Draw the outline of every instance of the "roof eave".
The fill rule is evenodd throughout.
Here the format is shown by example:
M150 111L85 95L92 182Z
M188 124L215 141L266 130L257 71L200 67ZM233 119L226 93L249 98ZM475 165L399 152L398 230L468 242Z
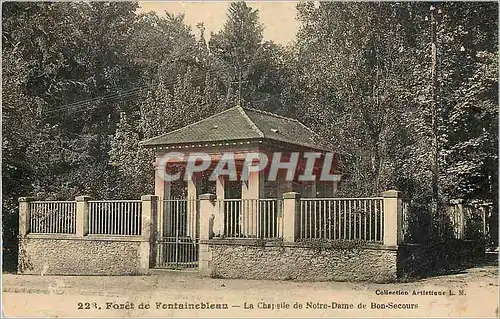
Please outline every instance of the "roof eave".
M164 148L168 149L183 148L206 147L222 146L237 145L249 144L254 143L258 143L262 142L262 138L247 138L245 139L219 140L217 141L195 141L183 143L167 143L145 144L139 145L146 148Z

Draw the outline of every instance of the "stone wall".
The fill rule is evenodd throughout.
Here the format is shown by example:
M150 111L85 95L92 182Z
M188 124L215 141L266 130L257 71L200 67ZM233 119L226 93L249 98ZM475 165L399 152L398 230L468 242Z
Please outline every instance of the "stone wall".
M379 246L323 247L312 247L295 243L267 244L263 245L258 243L217 240L210 240L200 245L200 271L202 275L223 278L319 281L357 281L390 282L397 279L397 249Z
M137 236L124 236L120 237L102 236L90 236L82 237L58 235L38 235L30 234L20 240L19 268L18 272L24 274L69 275L130 275L147 273L149 267L150 245L148 241Z

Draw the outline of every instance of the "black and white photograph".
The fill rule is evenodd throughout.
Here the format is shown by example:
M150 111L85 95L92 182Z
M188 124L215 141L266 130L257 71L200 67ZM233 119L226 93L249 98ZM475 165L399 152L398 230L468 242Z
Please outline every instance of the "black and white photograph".
M383 318L499 318L498 127L498 39L499 3L494 1L152 1L2 1L1 123L2 129L2 316L38 318L193 318L344 317Z

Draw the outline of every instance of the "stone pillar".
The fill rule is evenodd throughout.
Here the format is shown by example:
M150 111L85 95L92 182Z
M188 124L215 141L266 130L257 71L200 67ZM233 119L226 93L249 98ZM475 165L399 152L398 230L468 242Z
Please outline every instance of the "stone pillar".
M210 264L212 257L210 247L207 241L213 236L214 217L215 207L215 202L216 196L213 194L203 194L199 196L200 202L200 233L199 256L199 272L202 276L207 277L211 277L211 271Z
M159 208L157 213L160 217L157 223L157 232L163 236L165 225L165 217L170 216L169 212L170 208L169 202L164 202L164 200L169 200L171 196L171 182L164 180L164 172L162 172L160 166L156 165L155 168L155 195L157 198Z
M170 199L171 187L171 182L164 179L164 172L162 172L160 167L159 166L155 166L155 196L157 196L159 201L160 200L166 200Z
M258 199L262 198L262 195L264 191L264 177L263 172L250 172L247 181L242 181L242 196L241 194L242 201L241 210L239 218L240 220L239 224L241 229L244 231L244 235L252 237L257 237L261 230L258 229L258 225L265 225L264 220L257 220L260 218L266 219L266 216L259 216L259 207L260 205ZM242 225L243 221L249 224L247 225Z
M213 224L215 208L215 202L216 196L213 194L203 194L199 196L200 202L200 240L207 240L213 237L213 229L214 225Z
M483 226L483 232L482 234L484 239L487 239L488 233L488 221L487 223L488 215L488 205L484 203L480 205L481 209L482 218ZM462 217L463 215L463 205L462 207Z
M31 231L30 226L30 215L29 202L33 201L36 199L32 197L21 197L18 199L19 205L19 236L25 236Z
M215 217L213 221L214 226L213 231L215 235L221 236L224 234L225 214L224 208L224 204L223 200L225 199L225 188L226 176L217 176L216 181L216 193L215 212L214 210ZM201 201L200 203L200 213L201 211ZM201 231L201 225L200 228Z
M196 232L197 214L197 207L196 202L198 197L197 193L198 187L198 178L195 176L191 176L191 179L187 180L187 200L186 205L187 205L186 209L187 213L186 219L187 229L187 236L195 236Z
M299 226L300 202L300 194L295 192L288 192L283 194L283 240L286 242L295 242L298 237Z
M454 217L456 221L456 223L454 223L454 230L457 239L463 239L465 230L465 222L464 213L463 202L461 199L457 201L458 215L459 216L455 215Z
M218 200L223 200L225 197L225 190L226 176L222 175L218 176L217 175L216 182L216 194L215 194Z
M79 196L75 198L76 202L76 236L82 237L87 235L89 232L89 206L88 202L91 198L88 196Z
M384 239L383 237L384 246L396 247L401 243L402 239L402 199L401 192L394 190L389 190L382 193L383 197L384 213L384 223L383 227L384 231Z
M141 235L144 239L144 241L140 243L139 273L143 274L147 274L150 268L154 266L156 255L155 235L155 231L157 228L157 221L158 197L154 195L145 195L141 197Z
M141 226L142 224L141 232L141 236L145 238L149 238L153 237L156 227L157 213L157 205L158 197L154 195L145 195L141 197L142 214L141 212Z
M196 176L192 176L191 179L187 180L187 198L190 199L197 199L198 197L197 191L198 187L198 180Z
M286 192L285 187L285 174L279 174L279 171L277 177L276 181L277 193L276 199L281 199L283 198L283 194ZM284 214L282 205L277 204L279 205L277 206L278 212L278 233L279 231L280 233L283 228L283 218Z

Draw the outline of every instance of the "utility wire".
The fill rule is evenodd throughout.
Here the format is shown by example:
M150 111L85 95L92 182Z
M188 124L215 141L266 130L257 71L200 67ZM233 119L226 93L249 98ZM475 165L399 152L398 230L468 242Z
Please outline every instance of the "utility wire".
M127 90L93 98L63 105L57 108L48 110L40 113L42 114L46 114L68 110L72 108L76 108L70 112L66 112L69 113L78 112L92 109L94 106L89 107L85 107L90 103L107 100L113 100L118 98L131 97L144 91L148 89L153 89L152 85L145 85L139 87ZM226 71L230 71L234 68L232 66L228 66L215 70L210 70L203 74L192 78L194 81L199 80L203 80L210 74L219 75L217 76L223 75L222 73ZM260 62L264 62L275 55L270 50L270 55L251 61L242 67L249 67L253 64ZM174 85L178 83L178 79L163 83L166 85ZM48 116L50 117L45 117L45 119L49 119L58 116ZM84 107L80 109L79 107Z

